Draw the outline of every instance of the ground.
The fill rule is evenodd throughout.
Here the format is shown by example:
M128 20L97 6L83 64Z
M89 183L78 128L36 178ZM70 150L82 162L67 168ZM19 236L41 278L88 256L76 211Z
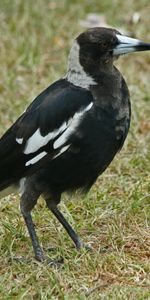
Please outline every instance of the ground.
M0 201L0 299L7 300L16 299L31 300L62 299L66 300L105 299L125 300L135 299L139 300L150 299L150 165L150 96L149 79L150 53L146 53L135 53L122 57L117 63L128 84L132 100L132 121L129 135L123 148L106 172L99 178L86 197L76 195L70 196L64 195L61 206L66 216L85 242L92 245L94 251L90 252L85 251L77 252L74 248L71 241L62 227L46 208L42 198L33 213L34 220L40 240L45 251L50 257L64 256L64 265L57 269L34 261L32 248L19 208L19 197L13 195ZM2 0L0 4L0 131L2 135L5 131L33 99L40 92L52 82L64 75L66 70L67 56L72 41L76 35L85 29L81 26L81 20L85 20L88 13L101 13L105 15L108 25L118 28L122 28L132 36L150 42L149 20L150 8L150 0L130 0L122 1L96 0L88 1L58 0L54 1L44 0L26 0ZM28 264L17 263L14 259L15 256L21 256L30 259ZM46 250L51 247L55 247L54 251Z

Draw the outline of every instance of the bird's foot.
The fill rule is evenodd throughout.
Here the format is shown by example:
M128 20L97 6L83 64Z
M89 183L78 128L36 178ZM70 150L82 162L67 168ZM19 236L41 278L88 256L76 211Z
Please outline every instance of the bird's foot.
M41 262L39 263L43 263L49 266L56 267L56 268L61 267L61 266L64 262L64 261L63 257L60 257L55 259L51 259L48 257L41 257L37 256L39 257L35 257L36 261ZM11 260L11 262L16 262L22 264L29 265L27 264L31 263L31 260L28 259L24 257L13 257Z
M41 255L36 255L35 258L38 262L43 263L49 266L58 267L60 267L64 262L64 261L63 257L59 257L54 259L48 258L50 257L44 256L43 254Z
M48 246L47 251L50 252L55 252L59 249L56 247L52 246Z
M13 261L21 264L28 264L32 261L24 257L19 256L17 257L13 257L11 260L12 263Z
M110 250L108 246L104 246L106 247L101 247L99 250L100 253L106 253L110 252Z
M80 241L78 241L77 245L76 243L76 248L79 252L81 249L85 249L87 251L92 251L93 249L91 246Z
M64 262L64 261L63 257L59 257L54 259L50 259L49 257L45 257L45 260L44 261L48 266L58 268L62 266Z
M34 248L35 255L35 259L40 262L43 262L45 259L44 254L42 248L38 245L39 246Z
M83 244L83 248L87 251L88 251L92 252L93 250L92 246L87 244Z

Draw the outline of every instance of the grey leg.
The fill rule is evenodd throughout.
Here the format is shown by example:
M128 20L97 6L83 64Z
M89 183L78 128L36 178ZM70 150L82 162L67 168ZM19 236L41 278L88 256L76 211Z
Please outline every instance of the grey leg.
M20 205L21 211L27 227L31 240L36 259L41 262L46 261L47 264L53 266L59 266L62 264L63 260L62 258L54 259L54 260L44 256L44 254L39 242L35 229L35 227L32 220L31 211L37 202L37 200L40 195L39 191L36 191L35 187L32 184L31 186L31 182L28 182L28 187L26 183L26 189L22 196L21 195L21 200Z
M57 206L60 202L61 194L53 193L52 193L48 195L44 195L44 197L48 207L55 216L65 229L70 237L74 243L78 251L79 250L82 248L84 248L87 250L91 250L91 247L87 245L86 245L81 241L79 236L78 235L71 226L60 211Z
M51 266L59 267L63 262L63 258L62 257L54 259L49 259L49 258L44 256L43 251L39 243L38 237L37 237L34 225L32 220L31 213L27 213L29 214L23 215L23 216L31 239L33 248L34 250L36 260L40 261L41 262L46 261L47 264Z
M25 191L23 195L21 196L21 200L20 204L21 212L23 216L24 220L28 230L31 240L35 255L35 258L39 261L43 261L44 259L44 257L42 249L39 243L39 242L38 238L36 234L35 227L32 220L31 211L37 202L38 196L40 195L33 195L32 189L30 194L27 194L29 193Z
M51 206L53 207L49 207L52 212L63 226L66 230L70 237L73 241L78 251L79 250L83 247L83 244L80 239L76 232L75 232L71 226L67 221L63 215L59 210L57 207L58 206Z
M36 234L35 228L33 223L31 214L30 212L26 214L23 214L23 217L25 221L27 227L31 240L35 255L35 258L39 261L44 261L44 256L43 251L40 245L38 238Z

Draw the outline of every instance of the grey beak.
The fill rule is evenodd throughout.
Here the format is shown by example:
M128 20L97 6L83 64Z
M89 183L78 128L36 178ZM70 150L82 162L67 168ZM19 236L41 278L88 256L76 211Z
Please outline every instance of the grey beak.
M150 50L150 43L146 43L141 41L137 39L132 38L125 36L117 34L118 44L114 49L113 51L113 55L119 55L128 53L132 52L141 51L145 51Z

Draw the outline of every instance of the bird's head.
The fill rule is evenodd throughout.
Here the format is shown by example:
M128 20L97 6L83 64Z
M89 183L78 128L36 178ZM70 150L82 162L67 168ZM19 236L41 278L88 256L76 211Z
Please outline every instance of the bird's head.
M92 28L80 34L75 40L71 49L69 57L69 69L75 73L80 74L83 69L86 74L88 74L91 76L98 74L100 71L108 71L108 68L112 68L113 65L113 61L121 55L124 54L137 51L141 51L150 50L150 43L145 43L139 40L122 35L119 31L110 28L96 27L97 28Z

